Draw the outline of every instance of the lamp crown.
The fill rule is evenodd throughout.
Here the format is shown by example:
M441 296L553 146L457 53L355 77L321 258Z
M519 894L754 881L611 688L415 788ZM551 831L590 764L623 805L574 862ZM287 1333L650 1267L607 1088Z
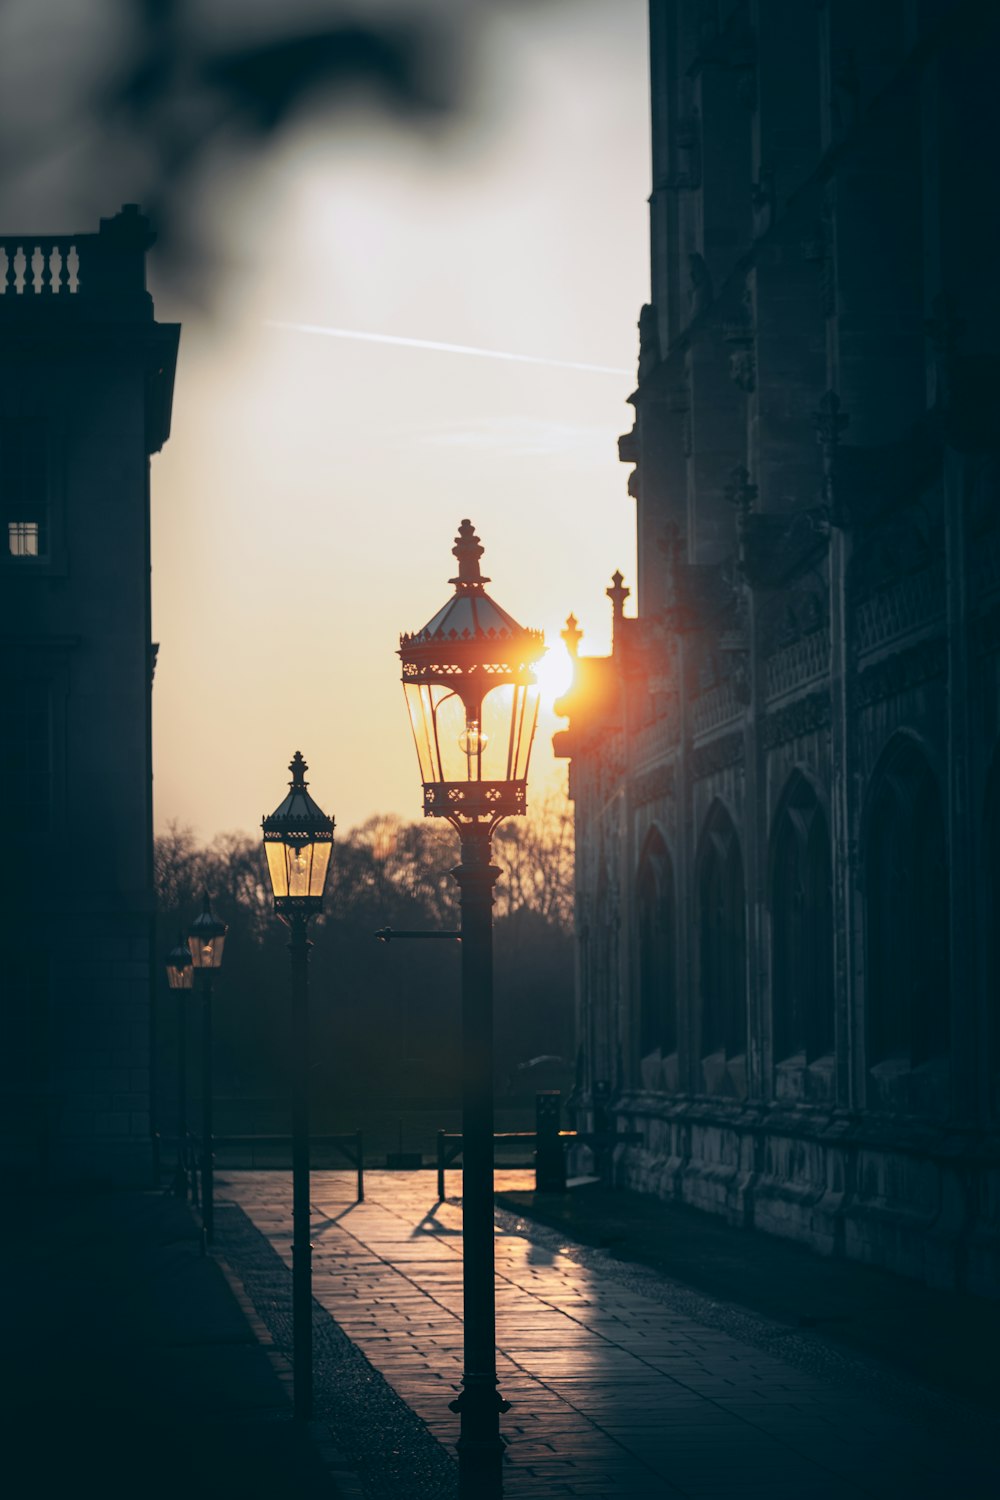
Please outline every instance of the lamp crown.
M456 588L457 593L483 593L483 586L491 580L481 574L479 561L485 550L477 535L471 522L467 519L463 519L460 524L452 551L459 564L458 577L449 580Z
M292 777L290 785L293 789L304 789L307 784L304 778L306 772L309 768L300 751L296 751L288 767Z

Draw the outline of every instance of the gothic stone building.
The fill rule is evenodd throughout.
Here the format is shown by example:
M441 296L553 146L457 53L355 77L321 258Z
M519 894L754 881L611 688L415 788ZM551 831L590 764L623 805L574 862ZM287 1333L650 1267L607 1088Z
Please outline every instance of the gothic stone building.
M614 1152L617 1180L816 1247L951 1286L996 1293L1000 1279L1000 514L997 486L1000 202L996 166L998 9L944 0L759 0L745 4L652 0L651 13L653 188L651 204L652 302L642 310L634 428L619 444L637 507L637 617L627 617L621 575L613 583L614 645L609 658L580 658L556 751L569 758L577 831L579 1120L638 1134Z
M0 783L3 790L3 879L0 897L0 1169L59 1180L149 1181L152 1161L149 1104L152 878L151 687L155 650L150 637L149 458L168 437L178 327L156 323L145 283L145 253L152 240L147 222L130 206L92 233L56 237L13 235L0 238Z

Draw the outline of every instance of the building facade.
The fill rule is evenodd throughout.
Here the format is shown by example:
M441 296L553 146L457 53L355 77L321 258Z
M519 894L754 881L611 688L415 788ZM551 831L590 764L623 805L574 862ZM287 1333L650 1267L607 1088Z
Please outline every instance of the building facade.
M53 1180L149 1182L152 1168L149 1074L153 920L151 694L156 648L151 642L150 597L149 459L168 437L179 328L156 323L145 283L145 254L153 238L140 212L130 205L89 235L0 237L0 775L4 804L2 1036L0 1051L0 1162L5 1170Z
M1000 33L996 8L948 1L653 0L650 11L652 105L651 304L642 310L634 429L619 441L637 511L637 614L626 616L623 579L613 579L614 645L609 658L580 657L556 751L568 757L577 831L578 1119L639 1135L613 1153L620 1182L727 1215L730 1220L952 1287L1000 1291L1000 504L998 484L1000 293L991 250L1000 240L997 92L990 78Z

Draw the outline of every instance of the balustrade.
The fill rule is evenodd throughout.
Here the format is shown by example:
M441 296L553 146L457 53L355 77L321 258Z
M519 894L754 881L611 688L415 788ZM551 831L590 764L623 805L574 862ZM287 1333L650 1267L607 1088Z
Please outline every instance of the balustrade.
M0 235L0 318L23 320L58 310L79 317L108 317L114 320L152 317L152 305L145 286L145 254L154 239L148 222L134 205L126 205L115 217L101 220L99 233L54 236L22 234Z
M52 297L76 295L80 290L80 258L77 241L85 237L14 236L0 237L0 297Z

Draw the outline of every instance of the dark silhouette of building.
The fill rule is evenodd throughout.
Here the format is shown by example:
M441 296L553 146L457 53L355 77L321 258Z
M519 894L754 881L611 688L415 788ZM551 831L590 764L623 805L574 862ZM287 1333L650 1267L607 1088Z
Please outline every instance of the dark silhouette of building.
M0 1052L0 1159L6 1168L62 1178L147 1181L151 1166L149 1087L153 898L152 843L151 691L156 651L150 636L149 458L168 437L179 328L156 323L145 283L145 254L154 236L134 205L126 207L95 234L0 237L0 760L4 815L0 991L4 1000Z
M653 0L650 8L652 97L651 304L642 310L635 429L619 441L637 506L638 616L626 618L623 579L613 580L614 644L609 658L580 658L556 751L570 758L577 833L579 1109L586 1123L606 1108L617 1128L640 1130L643 1143L617 1150L620 1180L816 1246L949 1285L996 1293L1000 1283L1000 547L998 487L1000 280L997 275L1000 10L974 3Z

